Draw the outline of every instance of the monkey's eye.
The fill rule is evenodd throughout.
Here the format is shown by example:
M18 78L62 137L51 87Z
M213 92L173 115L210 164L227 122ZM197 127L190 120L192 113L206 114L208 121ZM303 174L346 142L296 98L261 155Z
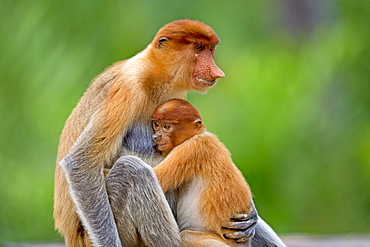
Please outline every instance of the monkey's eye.
M196 50L200 52L204 50L203 46L201 45L196 45L195 47L195 51Z
M158 129L159 127L159 123L157 122L153 122L153 127L154 129Z
M165 124L163 127L164 129L168 131L169 129L170 131L171 127L169 124Z
M158 42L158 47L160 47L164 42L168 40L168 38L166 37L162 37Z

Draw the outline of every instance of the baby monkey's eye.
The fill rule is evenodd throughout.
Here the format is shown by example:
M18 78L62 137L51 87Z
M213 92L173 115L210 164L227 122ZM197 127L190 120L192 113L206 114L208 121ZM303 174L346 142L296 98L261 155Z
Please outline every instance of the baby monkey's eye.
M164 129L168 130L172 127L168 124L165 124L163 127Z
M159 127L159 123L157 122L153 122L153 127L156 129L160 128Z

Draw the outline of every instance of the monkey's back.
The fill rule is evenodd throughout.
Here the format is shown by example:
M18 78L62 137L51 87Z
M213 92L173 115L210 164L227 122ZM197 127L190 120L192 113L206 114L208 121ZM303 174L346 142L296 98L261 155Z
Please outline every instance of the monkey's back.
M230 220L232 213L248 213L251 200L251 192L249 186L244 178L242 174L231 160L230 153L223 143L212 133L206 132L188 140L176 148L177 155L181 155L181 149L186 150L192 150L193 154L189 156L185 154L185 166L193 166L188 169L194 169L193 173L195 176L181 186L179 191L180 195L178 210L178 220L186 223L179 227L187 229L192 228L199 231L202 224L204 229L218 234L222 234L221 224ZM195 212L191 212L195 207L198 207Z

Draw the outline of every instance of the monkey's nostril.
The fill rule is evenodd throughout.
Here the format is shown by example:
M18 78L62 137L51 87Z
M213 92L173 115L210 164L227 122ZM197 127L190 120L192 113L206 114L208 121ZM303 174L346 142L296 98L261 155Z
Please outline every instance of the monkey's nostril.
M161 139L161 136L159 135L153 135L152 139L156 142L158 143Z

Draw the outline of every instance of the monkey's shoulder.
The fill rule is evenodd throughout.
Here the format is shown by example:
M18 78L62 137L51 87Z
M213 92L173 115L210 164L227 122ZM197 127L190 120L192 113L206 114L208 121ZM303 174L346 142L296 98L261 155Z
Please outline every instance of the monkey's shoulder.
M194 141L194 145L201 146L206 148L208 152L211 151L219 152L220 151L225 151L229 156L229 152L225 145L223 144L215 134L206 131L206 132L199 134L195 136L190 139L193 143Z
M125 60L119 61L113 64L108 67L102 72L95 77L92 81L91 85L89 86L101 86L102 83L105 83L111 80L117 73L118 72L120 72L127 62L128 61L127 59Z
M213 162L216 160L223 162L231 162L231 156L229 151L226 147L218 138L215 134L209 132L205 132L194 136L175 148L170 154L173 153L172 156L180 157L184 160L188 159L193 160L198 160Z
M145 63L140 58L139 54L131 58L116 62L107 68L93 79L89 86L88 92L92 91L96 93L95 94L103 91L108 90L107 92L112 89L111 94L117 92L121 89L133 91L140 94L139 87L142 75L143 71L143 67L145 67Z

